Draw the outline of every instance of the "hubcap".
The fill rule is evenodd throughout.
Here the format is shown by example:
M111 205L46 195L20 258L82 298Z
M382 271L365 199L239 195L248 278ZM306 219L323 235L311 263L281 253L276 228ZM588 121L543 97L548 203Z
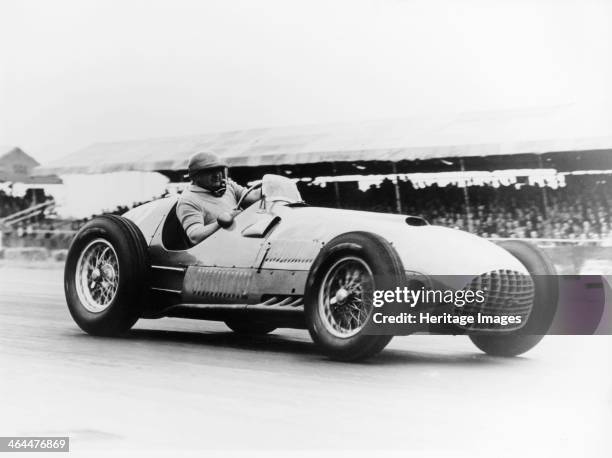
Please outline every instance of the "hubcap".
M344 257L337 261L330 267L322 281L319 294L319 313L326 330L336 337L343 338L348 338L353 336L363 329L369 318L372 311L372 298L374 286L373 274L369 267L362 259L355 257Z
M109 307L116 295L119 283L119 268L117 255L112 245L106 240L101 238L90 242L82 252L78 260L75 275L76 290L81 304L89 311L93 313L100 313Z
M338 304L344 304L347 299L349 298L350 294L345 288L341 287L336 293L334 298L331 300Z

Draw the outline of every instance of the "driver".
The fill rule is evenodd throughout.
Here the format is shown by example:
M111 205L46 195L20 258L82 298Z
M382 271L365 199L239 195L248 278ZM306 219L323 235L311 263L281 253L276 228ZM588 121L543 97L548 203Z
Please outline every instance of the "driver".
M192 244L197 244L216 231L219 227L217 217L223 213L237 214L240 210L235 210L238 202L246 189L228 178L228 167L218 156L210 152L201 152L191 155L188 164L188 176L191 180L191 184L184 190L179 198L176 209L177 216ZM257 189L251 192L242 202L242 206L245 207L261 199L261 190Z

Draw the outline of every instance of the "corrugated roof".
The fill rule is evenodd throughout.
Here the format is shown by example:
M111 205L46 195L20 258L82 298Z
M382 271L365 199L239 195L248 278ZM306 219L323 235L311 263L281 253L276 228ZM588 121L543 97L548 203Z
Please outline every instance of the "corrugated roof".
M612 113L608 111L580 109L574 106L531 108L531 109L406 118L355 123L283 127L234 131L194 136L94 144L38 169L37 174L99 173L132 170L146 171L165 170L185 170L189 156L196 151L211 150L222 156L233 166L251 166L350 161L389 161L442 158L612 149Z

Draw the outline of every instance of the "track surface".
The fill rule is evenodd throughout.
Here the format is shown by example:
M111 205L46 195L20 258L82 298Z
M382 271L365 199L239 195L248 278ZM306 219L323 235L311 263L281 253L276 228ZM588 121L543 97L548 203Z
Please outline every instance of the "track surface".
M61 270L0 267L0 435L70 435L72 451L150 450L247 449L349 450L397 449L453 455L497 456L503 450L523 455L612 456L612 336L550 336L522 358L496 359L480 354L466 337L422 336L395 338L379 358L364 364L333 363L317 353L306 332L281 329L266 337L247 339L232 334L223 324L175 319L141 320L127 337L110 339L87 336L73 324L64 302Z

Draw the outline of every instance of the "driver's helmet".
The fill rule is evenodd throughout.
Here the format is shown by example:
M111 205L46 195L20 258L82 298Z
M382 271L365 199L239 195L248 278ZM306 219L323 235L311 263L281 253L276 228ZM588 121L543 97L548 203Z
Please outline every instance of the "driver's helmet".
M227 163L214 153L210 152L198 152L190 156L188 163L188 173L185 177L193 177L201 172L218 168L228 168Z
M193 179L198 175L202 173L211 172L215 170L222 170L223 176L216 185L204 186L216 196L219 197L225 193L227 181L227 164L215 154L211 152L198 152L191 156L188 163L188 173L186 177Z

